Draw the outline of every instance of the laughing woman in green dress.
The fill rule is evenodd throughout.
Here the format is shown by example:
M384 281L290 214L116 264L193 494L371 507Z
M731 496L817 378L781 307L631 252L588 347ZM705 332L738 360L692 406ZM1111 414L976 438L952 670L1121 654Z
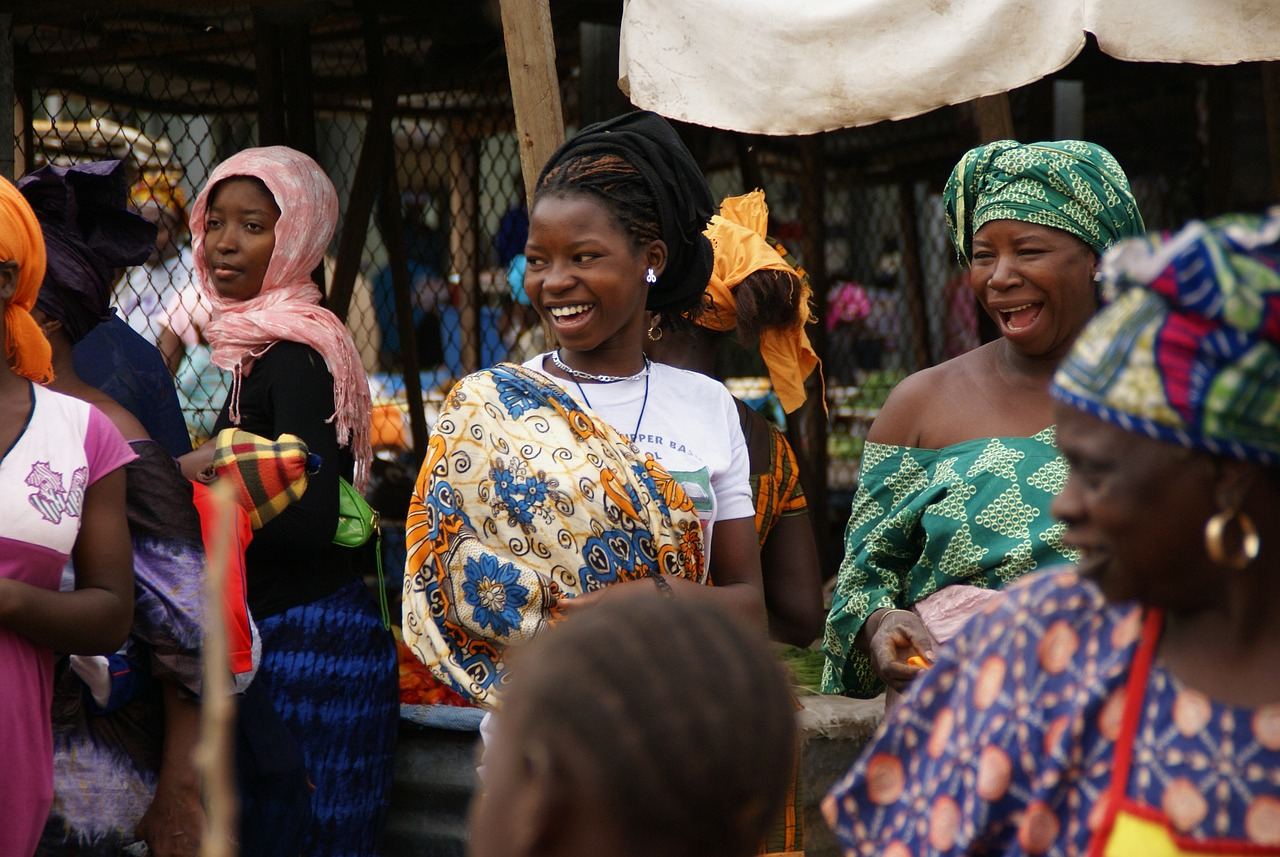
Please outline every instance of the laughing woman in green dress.
M907 378L892 393L869 431L832 605L824 635L824 691L871 698L889 687L891 699L932 661L933 653L990 595L1025 573L1074 559L1047 509L1066 478L1066 465L1057 453L1048 383L1059 362L1096 309L1095 278L1100 253L1119 239L1143 233L1143 222L1124 171L1106 149L1082 140L1024 144L1005 140L974 148L957 163L943 193L948 229L975 296L1003 334L998 340Z

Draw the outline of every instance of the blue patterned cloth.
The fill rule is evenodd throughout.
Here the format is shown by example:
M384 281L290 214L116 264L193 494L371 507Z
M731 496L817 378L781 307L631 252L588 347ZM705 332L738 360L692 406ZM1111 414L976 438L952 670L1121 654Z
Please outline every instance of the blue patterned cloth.
M406 525L407 558L403 594L404 643L438 678L471 701L488 707L495 702L505 675L505 650L530 640L558 614L558 601L623 581L668 573L705 583L701 527L693 503L669 472L602 420L582 408L559 386L523 366L504 364L467 376L451 391L437 420L410 504Z
M395 647L363 582L356 581L319 601L295 607L260 621L263 657L254 685L263 684L282 723L298 743L312 785L312 824L302 851L310 857L325 855L377 855L388 803L398 725L398 683Z
M892 710L854 767L823 801L823 812L847 855L1084 855L1112 775L1127 679L1142 629L1143 609L1135 602L1107 605L1096 588L1069 570L1031 575L975 616ZM1222 704L1181 684L1155 659L1133 747L1129 798L1164 812L1177 835L1197 840L1228 839L1256 848L1280 841L1280 704L1250 709Z

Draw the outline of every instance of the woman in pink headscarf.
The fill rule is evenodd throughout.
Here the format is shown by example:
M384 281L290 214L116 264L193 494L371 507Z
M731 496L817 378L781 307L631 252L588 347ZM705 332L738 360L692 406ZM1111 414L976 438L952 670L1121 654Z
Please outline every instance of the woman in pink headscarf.
M282 146L242 151L216 168L192 208L192 238L198 285L221 315L204 329L216 364L232 373L231 389L213 431L234 427L273 439L286 432L301 437L324 462L300 499L258 531L246 552L248 603L262 634L262 663L250 693L267 693L271 705L258 716L252 699L241 710L250 732L276 714L298 745L311 791L312 821L300 845L308 855L375 855L381 837L398 719L398 692L394 643L359 575L355 551L332 544L338 518L340 475L363 489L370 460L370 395L358 353L343 323L320 305L321 292L311 280L337 225L338 201L331 182L312 158ZM287 803L276 790L260 795L242 781L242 852L266 854L271 847L261 839L287 826L274 811ZM203 470L212 451L207 446L183 463L188 475ZM245 753L264 747L261 731L240 746L243 770ZM275 738L266 740L272 753L281 750Z

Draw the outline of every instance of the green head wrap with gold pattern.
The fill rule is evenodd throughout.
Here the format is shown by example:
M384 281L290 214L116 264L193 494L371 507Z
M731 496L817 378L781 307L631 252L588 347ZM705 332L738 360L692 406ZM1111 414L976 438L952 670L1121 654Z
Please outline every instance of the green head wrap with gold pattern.
M1144 224L1124 170L1105 148L1085 141L1072 140L1023 144L1013 140L1002 140L971 149L958 162L946 184L943 197L947 228L962 264L969 265L973 233L992 220L1015 220L1057 228L1078 237L1100 254L1119 239L1145 234Z

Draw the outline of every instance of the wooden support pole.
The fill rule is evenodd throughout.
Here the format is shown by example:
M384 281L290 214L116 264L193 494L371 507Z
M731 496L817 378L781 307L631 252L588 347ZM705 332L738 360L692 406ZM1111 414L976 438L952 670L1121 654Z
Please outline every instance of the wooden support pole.
M808 501L824 577L837 566L842 545L832 541L828 518L829 509L827 437L828 429L825 404L816 393L820 386L816 371L806 384L808 396L805 403L787 422L788 439L797 454L801 481ZM824 135L800 137L801 172L800 179L800 214L803 231L799 258L809 277L815 300L820 303L827 290L825 208L825 160L823 156ZM825 331L819 323L808 328L818 354L826 354Z
M254 8L253 15L254 47L258 94L258 144L262 146L287 144L287 136L279 45L279 29L260 8Z
M501 13L526 198L531 209L534 188L542 167L564 139L564 125L555 55L555 47L548 0L500 0Z
M1266 62L1261 65L1265 125L1270 177L1270 198L1274 201L1280 201L1280 62Z
M1015 139L1011 109L1007 92L976 99L970 103L979 143L986 143L1002 139Z
M404 373L405 395L408 408L415 463L420 465L425 458L428 433L426 421L413 310L412 288L400 200L400 192L392 152L393 142L389 134L386 142L388 167L382 170L378 221L382 227L383 240L388 252L398 329L402 347L401 354Z
M446 144L450 181L449 190L450 224L449 245L451 296L457 300L460 310L462 364L465 371L472 372L480 368L480 302L478 258L478 200L479 192L478 155L475 139L464 121L455 119L450 125Z
M969 103L978 144L983 144L1003 139L1016 139L1007 92L974 100ZM982 343L992 342L1001 336L1000 331L988 314L976 300L979 338Z
M379 204L377 221L388 253L401 351L404 386L415 462L420 464L425 458L428 430L426 422L413 308L412 283L409 270L396 170L392 121L403 73L402 62L398 57L386 57L376 11L366 5L363 22L366 61L372 104L343 227L330 297L330 308L344 320L348 311L370 214L376 198Z
M608 119L626 112L632 108L617 84L619 65L620 26L586 22L579 24L581 64L579 100L579 113L581 124L585 125Z
M904 283L911 320L913 350L917 368L924 368L932 365L931 337L920 255L920 246L918 224L918 210L912 183L904 182L899 185L900 207L900 232L902 239Z
M1205 77L1203 135L1205 141L1204 207L1206 215L1215 216L1231 210L1234 156L1234 130L1233 126L1234 96L1233 81L1218 69L1205 69Z
M742 180L742 187L744 191L750 191L756 189L764 189L763 173L760 164L750 137L744 134L734 134L733 138Z
M336 264L328 296L328 308L345 322L349 309L369 221L380 186L379 177L383 171L394 169L394 162L386 159L393 149L392 119L399 87L399 63L388 63L384 55L381 33L373 12L367 11L365 15L365 55L372 97L371 108L338 243ZM416 346L410 341L401 339L403 346L416 352Z
M310 21L303 20L280 27L281 70L285 97L284 107L288 146L314 157L318 154L310 29Z

